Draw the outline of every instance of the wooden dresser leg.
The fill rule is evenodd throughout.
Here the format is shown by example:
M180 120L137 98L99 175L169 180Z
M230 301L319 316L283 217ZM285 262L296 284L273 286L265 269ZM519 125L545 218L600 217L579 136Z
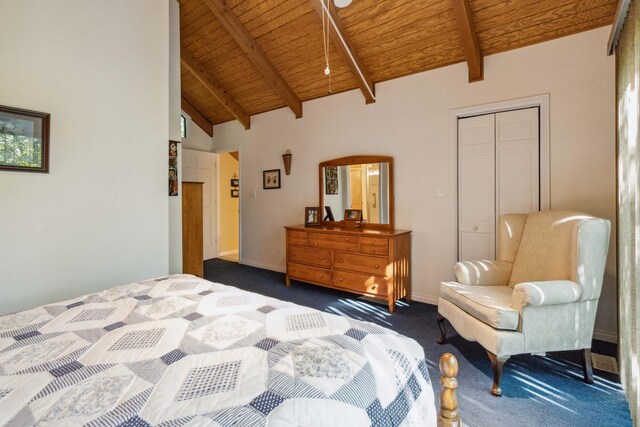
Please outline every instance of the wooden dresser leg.
M438 340L437 339L437 344L441 345L446 343L446 338L445 323L445 318L439 313L437 313L437 322L440 333L440 336Z
M591 349L589 348L583 350L582 354L583 358L583 370L584 382L588 384L592 384L594 383L592 367Z
M501 356L499 357L488 351L487 350L487 354L491 362L493 373L493 377L492 394L499 397L502 393L500 385L503 366L505 362L509 359L509 356Z
M390 313L394 313L395 311L395 301L389 300L388 305L389 311Z
M291 283L290 279L288 275L286 275L286 287L290 287Z

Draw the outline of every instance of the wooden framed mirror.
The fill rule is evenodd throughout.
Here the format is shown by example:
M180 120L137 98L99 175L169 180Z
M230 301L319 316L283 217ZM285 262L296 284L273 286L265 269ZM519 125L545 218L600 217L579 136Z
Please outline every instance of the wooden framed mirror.
M394 229L394 195L393 158L388 156L351 156L326 161L319 164L319 205L323 219L321 225L339 225L344 218L344 210L362 210L362 227L373 229L390 230ZM334 221L328 221L329 212L333 215Z

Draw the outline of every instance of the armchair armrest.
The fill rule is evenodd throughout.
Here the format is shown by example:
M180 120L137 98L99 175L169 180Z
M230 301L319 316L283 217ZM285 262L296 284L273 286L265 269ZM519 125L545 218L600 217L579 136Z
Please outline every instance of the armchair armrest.
M564 304L571 303L579 301L581 294L581 287L574 282L566 280L558 280L554 281L524 282L515 285L512 297L512 307L518 309L524 308L526 306L542 306Z
M511 274L513 264L507 261L493 260L487 260L483 261L465 261L456 263L454 270L457 281L462 284L468 285L491 286L504 286L508 285Z

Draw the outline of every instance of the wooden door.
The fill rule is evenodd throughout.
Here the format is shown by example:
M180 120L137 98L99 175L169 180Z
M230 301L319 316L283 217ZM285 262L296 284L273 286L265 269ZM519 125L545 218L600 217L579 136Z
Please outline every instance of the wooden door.
M202 208L203 194L203 183L183 182L182 189L182 234L183 256L183 273L188 274L193 274L199 277L203 277L203 246L202 242L203 236L203 212Z
M183 181L203 182L203 200L202 204L203 214L203 257L205 260L217 257L216 232L216 225L217 227L215 200L216 202L215 189L216 165L215 154L193 150L183 149L182 154Z
M349 166L349 172L350 178L349 180L350 184L350 188L351 204L350 209L363 209L363 195L362 188L363 184L362 177L362 170L360 166Z
M495 251L495 137L494 114L480 116L462 119L458 120L458 256L461 261L468 260L495 259Z

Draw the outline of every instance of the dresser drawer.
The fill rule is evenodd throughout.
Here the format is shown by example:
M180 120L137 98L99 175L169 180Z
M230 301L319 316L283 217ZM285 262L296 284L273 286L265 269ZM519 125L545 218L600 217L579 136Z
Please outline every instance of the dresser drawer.
M287 240L289 244L300 245L304 245L305 247L308 243L307 232L290 230L287 230Z
M357 251L357 237L351 235L316 233L309 233L309 245L312 247L346 251Z
M353 273L338 271L334 271L332 284L336 287L360 293L365 293L380 296L386 296L388 292L387 288L388 286L386 278L377 277L366 274Z
M333 259L333 268L347 270L378 275L382 276L386 275L386 268L388 264L388 259L375 257L364 255L336 252Z
M358 248L359 252L367 254L378 255L388 255L389 251L388 249L389 243L388 238L374 237L358 237Z
M296 246L290 245L288 251L288 260L292 262L315 265L323 267L331 267L331 251L324 249Z
M303 281L317 282L329 285L332 283L331 278L331 270L322 268L305 265L289 262L287 265L287 273L291 278Z

